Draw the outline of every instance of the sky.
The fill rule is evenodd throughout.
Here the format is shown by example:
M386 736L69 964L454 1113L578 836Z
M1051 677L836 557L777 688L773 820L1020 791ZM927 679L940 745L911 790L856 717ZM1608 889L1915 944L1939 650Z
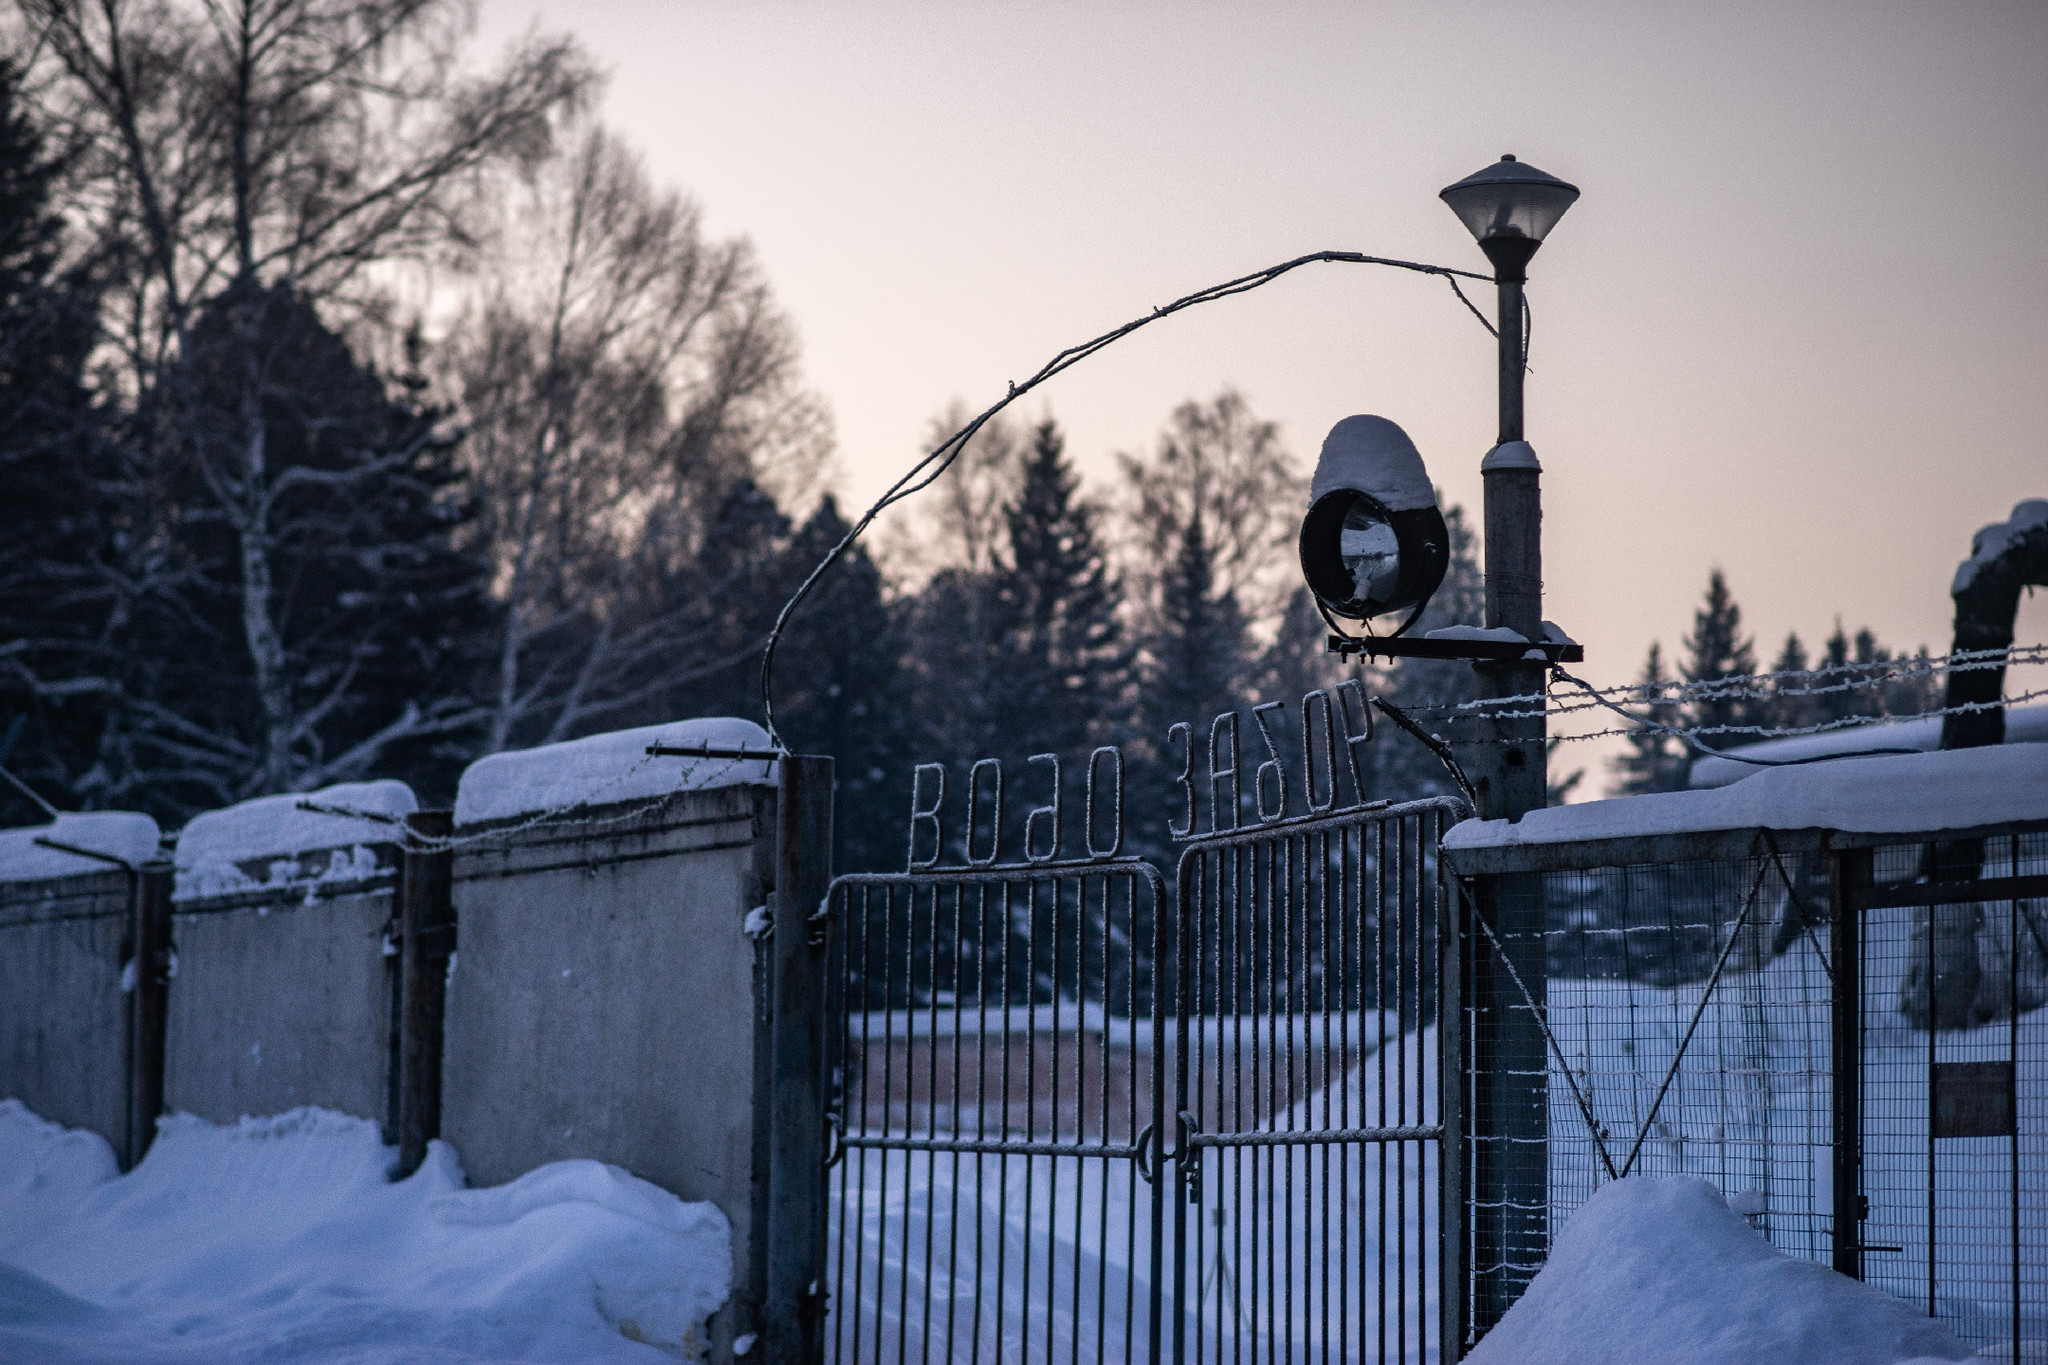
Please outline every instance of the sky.
M1582 675L1606 684L1633 678L1652 639L1675 649L1714 566L1724 570L1767 664L1788 630L1817 645L1839 617L1902 649L1948 647L1950 577L1977 529L2048 489L2048 5L2029 3L1178 5L780 3L776 0L481 0L480 42L495 49L532 27L574 33L609 75L602 115L643 150L656 177L697 197L715 234L749 236L803 340L806 375L835 415L840 495L863 506L917 456L929 419L953 399L984 407L1058 351L1196 289L1318 249L1488 269L1436 191L1510 151L1584 191L1532 264L1527 434L1544 464L1546 614L1587 646ZM1032 395L1025 412L1057 416L1082 469L1107 491L1116 450L1147 450L1174 405L1234 385L1308 466L1336 419L1377 412L1408 428L1447 500L1479 512L1479 461L1494 438L1494 343L1438 280L1374 267L1319 264L1253 293L1152 325ZM2020 640L2048 640L2048 593L2022 605Z

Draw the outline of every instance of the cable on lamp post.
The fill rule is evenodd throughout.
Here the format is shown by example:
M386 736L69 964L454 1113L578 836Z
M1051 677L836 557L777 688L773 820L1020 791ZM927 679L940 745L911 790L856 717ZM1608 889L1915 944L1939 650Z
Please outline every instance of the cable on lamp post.
M1453 1329L1468 1340L1484 1334L1519 1297L1548 1250L1548 1059L1540 1012L1547 997L1547 897L1542 873L1480 878L1473 910L1488 929L1486 945L1466 936L1474 1026L1468 1043L1473 1091L1470 1191L1472 1276L1471 1320ZM1440 191L1493 264L1498 295L1499 439L1483 460L1485 624L1534 643L1543 639L1540 466L1524 436L1525 310L1526 267L1551 229L1580 194L1578 188L1506 155L1501 160ZM1478 718L1472 778L1480 817L1513 821L1547 805L1546 725L1542 707L1517 706L1507 699L1543 693L1546 659L1533 648L1501 661L1477 662L1482 702Z

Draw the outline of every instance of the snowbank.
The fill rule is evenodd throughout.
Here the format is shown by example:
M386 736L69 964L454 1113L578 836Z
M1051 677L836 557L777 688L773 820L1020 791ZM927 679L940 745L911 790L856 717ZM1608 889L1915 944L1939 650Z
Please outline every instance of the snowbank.
M653 744L767 751L771 745L766 731L750 721L731 718L707 718L607 733L527 750L491 755L469 766L460 781L455 812L457 825L473 825L547 812L664 796L675 792L770 781L770 761L652 757L645 751Z
M1749 757L1777 760L1814 758L1876 748L1934 751L1940 747L1941 717L1926 717L1843 729L1743 746L1737 751ZM1692 765L1690 787L1697 789L1722 787L1766 771L1761 767L1724 758L1704 758ZM2048 743L2048 703L2006 708L2006 743Z
M110 1150L98 1136L47 1124L14 1100L0 1102L0 1360L235 1365L245 1362L425 1362L460 1365L490 1361L641 1362L703 1355L705 1318L725 1300L731 1277L730 1228L713 1205L687 1203L614 1167L586 1160L549 1164L505 1186L468 1191L454 1150L436 1142L420 1172L397 1184L386 1179L393 1156L370 1122L316 1109L218 1127L188 1116L170 1117L140 1168L118 1177Z
M174 899L189 899L232 894L298 882L359 881L378 872L378 861L369 844L396 842L399 820L418 809L416 797L404 782L389 780L334 785L311 793L289 793L253 799L195 817L177 837ZM304 862L306 853L328 852L324 865L310 868ZM302 808L301 803L364 814L353 817ZM268 862L258 877L245 865Z
M1788 1258L1765 1242L1703 1179L1677 1177L1666 1179L1636 1178L1607 1184L1567 1222L1547 1261L1523 1297L1465 1359L1472 1365L1592 1365L1657 1361L1670 1365L1747 1365L1768 1361L1800 1362L1804 1365L1889 1365L1893 1362L1966 1359L1971 1352L1944 1328L1897 1300L1813 1262Z
M59 815L52 824L0 831L0 882L32 881L112 871L115 864L48 847L36 841L46 839L101 853L137 865L156 855L161 832L151 816L128 812L99 812Z
M1804 1365L1891 1365L1897 1361L1961 1361L1971 1352L1946 1329L1889 1296L1810 1261L1795 1261L1757 1235L1706 1180L1677 1177L1611 1181L1571 1218L1527 1292L1466 1359L1472 1365L1592 1365L1662 1360L1665 1365L1752 1365L1757 1361L1799 1361Z
M1722 788L1616 798L1532 811L1517 822L1467 820L1448 832L1443 846L1456 850L1739 829L1825 829L1870 834L1919 833L2048 818L2048 745L2022 744L1767 769L1748 779Z

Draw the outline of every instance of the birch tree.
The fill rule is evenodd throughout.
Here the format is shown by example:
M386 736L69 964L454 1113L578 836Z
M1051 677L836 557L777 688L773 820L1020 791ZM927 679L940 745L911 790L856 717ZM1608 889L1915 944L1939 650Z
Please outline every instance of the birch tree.
M319 521L402 488L402 501L438 503L445 435L433 421L365 421L358 392L352 417L327 412L335 353L317 375L279 360L332 322L361 335L387 321L390 270L464 245L479 178L503 165L538 165L591 78L567 41L529 40L485 77L463 73L461 10L443 0L209 0L199 5L110 0L20 0L44 115L75 151L68 196L93 250L119 268L105 299L97 371L103 395L120 403L125 523L100 553L94 623L110 663L61 678L25 674L29 688L96 697L104 717L94 767L71 778L82 800L103 803L174 785L189 805L359 776L397 749L459 733L484 719L444 657L393 671L403 649L376 603L406 577L380 578L375 567L406 557L371 528L357 551L373 581L368 596L311 607L316 588L289 548L319 537ZM191 694L144 644L202 628L221 593L233 598L233 638L216 641L215 686ZM246 705L213 706L223 692L246 697Z

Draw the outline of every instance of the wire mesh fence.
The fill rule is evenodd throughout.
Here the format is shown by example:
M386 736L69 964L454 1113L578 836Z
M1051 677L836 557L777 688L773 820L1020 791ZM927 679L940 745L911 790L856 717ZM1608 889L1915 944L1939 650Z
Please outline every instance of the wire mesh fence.
M1971 840L1841 848L1810 839L1788 849L1760 830L1743 856L1583 866L1598 850L1551 849L1548 870L1478 879L1471 887L1473 986L1468 996L1473 1098L1470 1310L1481 1333L1533 1277L1558 1229L1606 1180L1633 1175L1703 1176L1776 1247L1793 1256L1834 1265L1914 1304L1993 1357L2033 1359L2048 1349L2048 1010L2048 859L2048 832L2021 829ZM1502 1070L1501 1035L1539 1039L1544 1060L1523 1079L1544 1114L1543 1170L1519 1186L1533 1209L1487 1198L1516 1188L1506 1172L1528 1136L1488 1106L1480 1072ZM1520 916L1502 887L1520 874L1541 888Z

